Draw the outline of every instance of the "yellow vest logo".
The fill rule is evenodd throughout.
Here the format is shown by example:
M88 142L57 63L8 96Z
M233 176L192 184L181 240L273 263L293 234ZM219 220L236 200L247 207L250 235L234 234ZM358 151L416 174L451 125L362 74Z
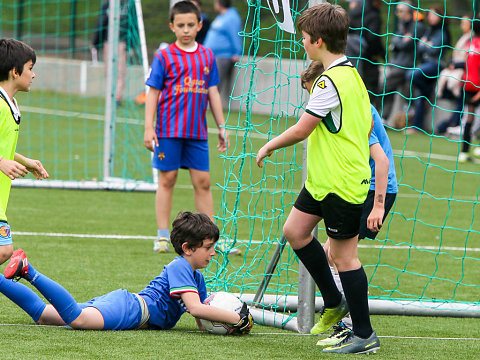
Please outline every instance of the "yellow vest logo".
M325 81L323 80L318 83L318 87L320 87L322 89L326 88Z

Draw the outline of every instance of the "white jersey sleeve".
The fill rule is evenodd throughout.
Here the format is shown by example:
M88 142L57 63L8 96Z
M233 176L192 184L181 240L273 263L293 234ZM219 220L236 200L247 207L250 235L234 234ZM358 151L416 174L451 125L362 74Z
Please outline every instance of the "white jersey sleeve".
M340 104L339 96L335 87L329 78L325 76L321 76L314 84L314 88L311 94L310 98L306 107L306 111L312 115L323 118L329 113L338 108Z

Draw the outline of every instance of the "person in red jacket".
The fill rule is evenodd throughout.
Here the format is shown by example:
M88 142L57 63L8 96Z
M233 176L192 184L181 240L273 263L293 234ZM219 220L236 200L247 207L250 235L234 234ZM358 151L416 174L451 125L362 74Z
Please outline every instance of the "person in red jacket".
M472 135L472 129L475 113L474 114L475 109L480 103L480 20L475 19L472 24L473 33L473 37L470 43L467 47L468 51L466 56L465 71L463 79L464 80L465 102L467 110L467 118L462 138L463 143L461 152L458 159L459 162L465 162L471 159L469 153ZM474 150L474 155L480 156L480 147L476 146Z

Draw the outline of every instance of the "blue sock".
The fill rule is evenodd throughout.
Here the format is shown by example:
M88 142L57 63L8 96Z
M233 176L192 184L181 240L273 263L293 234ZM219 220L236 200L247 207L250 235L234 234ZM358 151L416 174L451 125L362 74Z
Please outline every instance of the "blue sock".
M170 239L170 234L169 229L158 229L157 234L157 238L159 238L163 237L169 239Z
M24 285L14 281L6 279L3 275L0 275L0 292L2 293L17 305L21 308L36 322L38 321L46 306L45 302L35 293L31 289Z
M59 284L35 270L31 264L29 264L29 274L26 278L32 285L36 287L43 296L52 304L66 324L69 324L79 316L82 310L69 292Z

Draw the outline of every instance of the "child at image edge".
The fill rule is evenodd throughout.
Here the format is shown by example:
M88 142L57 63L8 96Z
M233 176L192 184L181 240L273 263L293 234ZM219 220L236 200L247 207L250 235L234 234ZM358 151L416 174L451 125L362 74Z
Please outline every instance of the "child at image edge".
M153 167L159 170L158 187L156 194L156 214L158 229L157 238L154 243L154 251L168 252L170 214L172 206L172 198L179 168L189 169L191 179L194 190L194 198L197 211L204 213L213 218L213 201L210 188L209 159L206 114L208 102L219 130L219 140L218 149L222 152L226 150L228 140L225 130L221 99L218 90L219 77L213 52L194 41L202 26L200 10L191 1L179 1L170 10L170 28L176 36L176 41L172 44L156 53L151 68L151 72L146 82L150 88L146 99L144 145L153 153ZM155 113L157 113L157 120L154 128Z
M156 277L137 295L121 288L83 303L77 303L66 289L37 270L29 262L23 250L19 249L14 252L4 272L5 277L0 275L0 291L32 317L35 322L42 325L68 325L75 329L108 330L132 330L136 329L167 330L172 328L186 311L196 318L198 327L203 329L198 319L203 319L234 324L234 333L244 334L249 332L254 322L245 303L239 314L204 304L207 294L203 276L199 269L205 268L215 255L215 244L219 236L219 229L206 214L181 212L172 224L172 243L178 256L164 268L161 274ZM52 303L48 305L27 286L10 279L24 278Z
M349 25L348 16L343 8L324 2L304 11L297 22L298 29L302 32L304 48L310 59L320 61L326 70L315 84L305 112L296 124L277 137L271 140L258 151L257 164L262 168L264 159L278 149L298 143L308 137L307 164L307 179L284 225L283 232L290 245L311 275L322 294L324 305L319 321L311 330L311 334L318 334L326 331L350 312L354 330L338 343L322 349L327 353L366 353L378 351L380 342L371 325L368 304L368 284L366 275L357 255L357 244L363 205L370 186L371 170L369 164L369 137L373 124L369 99L365 86L357 71L344 55ZM312 230L323 218L330 246L329 252L339 273L345 296L341 294L334 281L325 252L318 240L312 236Z
M24 177L29 171L39 180L50 177L40 161L28 158L16 152L16 148L20 125L21 115L16 101L14 97L18 91L28 92L34 77L33 67L36 61L36 55L34 50L22 42L12 39L0 39L0 264L4 263L13 253L13 245L10 226L7 221L6 211L11 187L11 181L19 177Z

